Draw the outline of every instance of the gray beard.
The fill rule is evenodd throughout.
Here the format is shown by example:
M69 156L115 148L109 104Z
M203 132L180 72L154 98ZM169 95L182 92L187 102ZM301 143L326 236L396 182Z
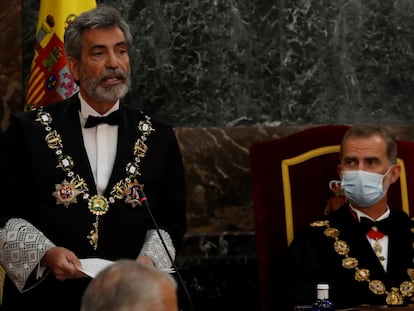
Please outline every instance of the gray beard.
M99 86L97 87L91 87L86 89L86 91L90 97L100 102L111 102L116 101L124 97L127 93L129 89L129 85L126 83L125 83L118 85L114 85L106 87Z

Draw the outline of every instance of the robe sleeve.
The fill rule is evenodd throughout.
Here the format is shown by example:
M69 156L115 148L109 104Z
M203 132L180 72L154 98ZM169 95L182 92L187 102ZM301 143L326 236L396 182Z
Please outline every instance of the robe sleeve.
M23 292L28 290L39 282L39 278L42 274L40 266L40 261L47 251L51 248L55 246L50 240L45 237L43 233L26 220L19 218L12 218L7 221L4 227L0 229L0 263L8 276L13 282L19 291ZM36 282L29 288L28 280L30 276L34 271L36 267L39 267L35 273L37 273Z
M170 254L173 260L175 259L175 249L171 237L166 231L162 230L159 231L165 244L165 248L156 230L149 230L147 233L144 244L139 255L142 256L147 256L151 257L156 267L162 269L168 269L172 267L172 264L167 252L167 249Z

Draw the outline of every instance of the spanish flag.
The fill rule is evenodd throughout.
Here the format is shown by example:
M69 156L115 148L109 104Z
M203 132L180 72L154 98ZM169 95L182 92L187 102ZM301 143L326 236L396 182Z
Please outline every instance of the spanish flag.
M26 110L33 108L55 103L71 96L78 90L77 86L67 67L64 49L64 32L69 23L79 14L92 8L96 7L96 0L41 0L36 32L35 51L30 73L26 98Z

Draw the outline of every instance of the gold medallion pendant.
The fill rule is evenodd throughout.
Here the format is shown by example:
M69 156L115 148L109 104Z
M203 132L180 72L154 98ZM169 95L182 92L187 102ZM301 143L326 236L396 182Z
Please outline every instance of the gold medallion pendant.
M109 204L107 200L104 196L99 195L95 195L93 196L92 196L88 203L88 207L91 212L92 213L97 216L104 215L109 209Z
M89 199L88 203L88 207L91 213L92 213L96 216L96 220L93 224L94 229L90 231L90 234L86 237L88 238L90 243L93 247L96 250L98 246L99 232L99 216L106 214L106 213L109 209L109 205L108 201L104 196L98 195L94 195Z
M76 197L81 193L80 191L76 189L76 185L73 183L66 180L65 180L60 184L55 184L56 190L57 191L53 192L53 196L56 197L56 204L63 204L66 208L72 203L77 203L77 201Z

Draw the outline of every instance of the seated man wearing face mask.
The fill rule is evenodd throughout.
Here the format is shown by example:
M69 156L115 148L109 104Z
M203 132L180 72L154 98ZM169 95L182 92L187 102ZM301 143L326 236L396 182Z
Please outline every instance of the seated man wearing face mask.
M292 310L295 305L310 305L316 298L316 288L318 283L326 283L330 286L329 297L337 309L353 307L364 304L377 305L399 305L413 303L411 299L414 294L414 283L410 283L414 276L414 235L413 231L414 223L398 206L389 206L387 202L387 193L390 186L397 181L400 175L400 168L397 162L397 146L393 135L385 128L374 125L355 125L346 132L341 144L338 170L341 181L341 185L348 202L322 220L313 222L301 232L296 233L295 238L286 251L283 264L280 268L280 274L275 278L284 288L275 295L282 305L281 310Z

